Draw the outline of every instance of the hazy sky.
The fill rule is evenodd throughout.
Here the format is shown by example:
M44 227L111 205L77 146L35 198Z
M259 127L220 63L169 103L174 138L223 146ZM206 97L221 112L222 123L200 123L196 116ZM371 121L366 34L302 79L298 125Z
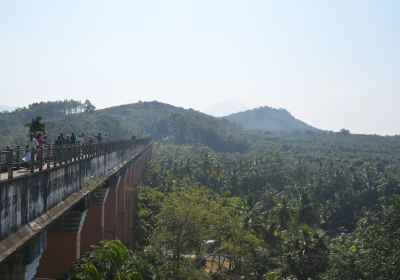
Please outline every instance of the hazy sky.
M345 127L354 132L386 134L400 134L400 1L304 0L289 1L217 0L103 1L97 0L39 1L0 0L0 104L13 105L25 105L42 100L77 99L90 99L98 108L142 100L157 100L188 108L202 110L216 103L227 101L240 103L249 108L265 105L286 108L296 117L316 127L333 130Z

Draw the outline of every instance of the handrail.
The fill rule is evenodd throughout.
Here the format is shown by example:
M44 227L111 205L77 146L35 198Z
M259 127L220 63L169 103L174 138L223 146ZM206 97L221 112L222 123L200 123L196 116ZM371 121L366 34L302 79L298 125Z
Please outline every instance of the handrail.
M4 176L0 176L0 182L9 179L13 179L15 170L20 170L22 167L28 169L30 173L44 170L42 168L49 169L72 162L94 157L123 148L146 144L150 142L149 138L144 139L138 139L88 143L81 144L45 145L35 148L28 149L18 146L15 148L8 147L4 150L0 152L0 173L6 173L8 174L5 179ZM24 161L23 158L28 158L28 161Z

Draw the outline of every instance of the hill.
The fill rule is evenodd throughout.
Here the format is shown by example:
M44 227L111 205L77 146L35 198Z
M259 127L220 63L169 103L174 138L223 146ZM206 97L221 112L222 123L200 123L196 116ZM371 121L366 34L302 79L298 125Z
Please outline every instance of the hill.
M95 135L100 132L107 134L116 139L129 138L133 135L140 136L150 136L156 140L167 140L179 144L198 144L207 146L218 151L244 151L247 147L247 143L239 137L240 129L226 120L216 118L194 110L181 108L158 102L142 102L112 107L100 110L92 110L92 105L72 100L34 103L27 107L19 108L12 112L6 112L0 113L0 144L3 148L7 145L24 145L27 138L27 129L24 125L39 114L47 125L49 138L51 142L55 141L55 136L62 132L66 135L73 133L84 133L88 135Z
M265 106L229 115L224 118L232 122L239 124L245 128L250 130L273 131L317 131L319 130L297 119L290 114L287 110L283 109L277 109Z
M97 115L105 115L123 119L137 125L143 133L148 133L154 140L166 140L181 144L199 144L204 145L219 151L242 151L246 149L247 143L240 139L239 135L241 131L239 127L230 123L229 121L223 119L219 119L191 109L186 109L155 101L151 102L141 102L113 107L108 108L96 111Z

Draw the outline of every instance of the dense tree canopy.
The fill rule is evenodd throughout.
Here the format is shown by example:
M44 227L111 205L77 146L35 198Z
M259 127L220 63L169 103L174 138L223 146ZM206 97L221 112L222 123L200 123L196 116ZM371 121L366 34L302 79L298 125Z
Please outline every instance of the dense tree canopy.
M195 242L179 243L179 250L183 252L184 268L195 267L187 273L198 276L192 278L211 277L222 279L242 275L249 279L264 279L265 275L295 279L397 279L400 257L398 253L400 248L399 232L400 158L396 149L390 150L397 144L388 142L364 152L367 147L341 152L323 149L324 143L323 139L318 145L303 145L303 152L279 150L261 153L256 152L258 147L246 153L217 153L205 147L162 144L157 146L152 164L147 172L145 192L156 191L163 200L158 207L152 210L157 219L147 231L162 239L161 231L171 238L171 245L177 240L169 230L179 230L175 215L188 218L190 222L183 220L182 224L199 233ZM163 267L173 275L176 266L162 266L174 260L173 246L169 247L161 242L147 242L153 250L167 254L163 260L158 259L156 267ZM198 248L192 246L213 240L212 250L203 255L204 262L199 262ZM348 136L354 145L362 145L364 139ZM186 199L187 194L197 193L198 198ZM201 218L206 208L209 214L206 218ZM305 141L300 134L298 145ZM208 276L193 273L208 272ZM370 141L378 139L371 135ZM332 135L332 139L342 136ZM339 145L350 145L344 142Z

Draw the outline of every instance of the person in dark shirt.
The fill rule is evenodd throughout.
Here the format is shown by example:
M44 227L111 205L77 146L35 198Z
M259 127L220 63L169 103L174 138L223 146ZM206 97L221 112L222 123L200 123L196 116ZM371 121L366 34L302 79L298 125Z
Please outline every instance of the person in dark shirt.
M73 132L70 137L71 144L75 145L76 143L76 138Z
M96 141L98 142L102 142L102 135L100 132L96 137Z
M58 136L55 142L56 147L57 146L61 146L63 143L61 139L61 136Z
M65 145L65 141L66 139L64 137L63 133L60 133L60 139L63 145L64 143Z
M62 150L61 150L64 143L63 142L61 136L63 134L60 134L57 138L55 142L55 152L54 150L55 159L56 163L62 163L63 160L62 155L63 155Z

